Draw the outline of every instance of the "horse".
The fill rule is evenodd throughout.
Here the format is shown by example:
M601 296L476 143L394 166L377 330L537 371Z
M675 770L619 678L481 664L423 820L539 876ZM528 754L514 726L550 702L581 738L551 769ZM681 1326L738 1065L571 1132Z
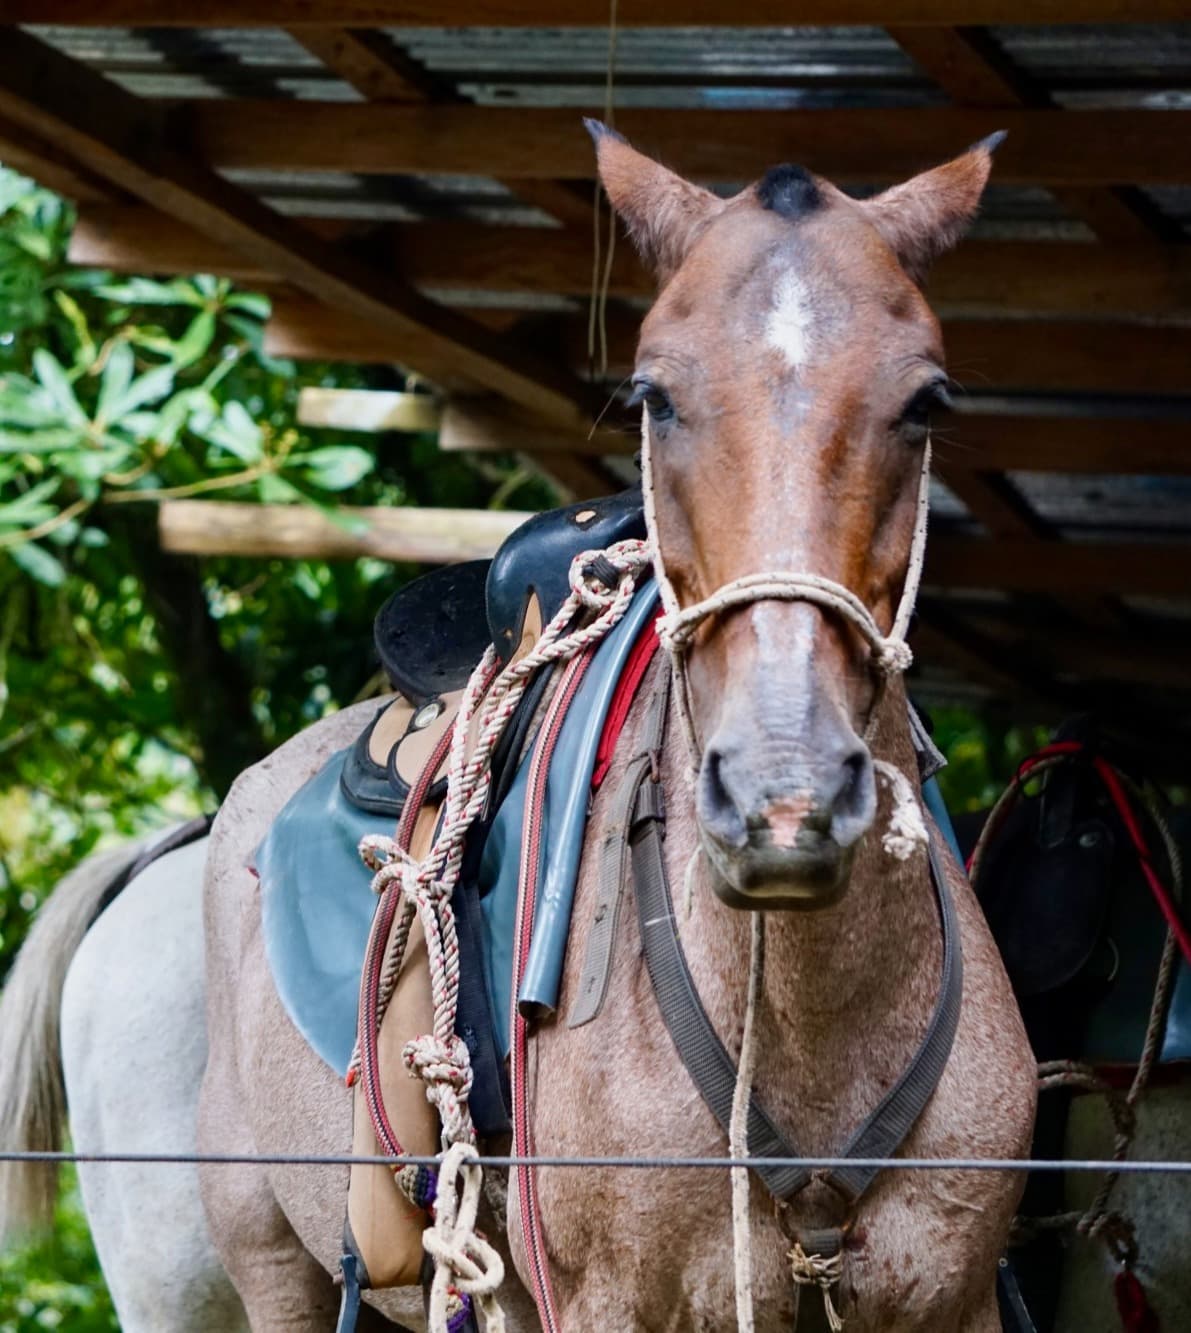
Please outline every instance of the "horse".
M755 1097L806 1153L831 1156L894 1086L931 1026L945 960L938 900L949 895L962 948L964 996L940 1078L901 1146L908 1156L1018 1158L1028 1153L1035 1101L1035 1065L995 946L959 866L942 850L944 887L935 886L921 846L894 860L874 828L891 815L877 773L914 773L910 715L901 679L876 671L877 645L892 643L906 598L932 409L946 394L939 328L920 288L933 258L957 241L976 210L991 168L993 141L862 202L797 166L780 166L730 200L685 181L601 126L593 126L603 188L659 281L660 295L643 323L633 382L642 413L653 551L678 615L693 610L654 762L667 799L664 868L684 889L674 926L709 1023L733 1060L742 1054L742 1016L750 1015ZM757 1331L792 1327L802 1289L791 1275L791 1237L840 1221L838 1199L822 1178L777 1210L755 1181L735 1221L749 1236L748 1263L733 1265L732 1184L721 1171L602 1169L593 1177L537 1168L537 1201L557 1327L730 1329L747 1287ZM207 1051L194 1138L201 1151L245 1156L344 1153L351 1143L351 1096L294 1029L276 993L262 946L257 885L245 867L283 802L364 727L366 704L322 720L239 778L222 807L207 847L203 906ZM525 1096L539 1155L723 1156L726 1135L678 1056L649 980L636 919L622 916L600 1019L578 1027L547 1020L535 1030ZM841 1219L843 1277L833 1295L849 1333L927 1329L988 1333L999 1328L996 1272L1023 1182L1018 1172L883 1171ZM321 1332L333 1322L346 1178L344 1167L205 1165L197 1173L209 1241L254 1331ZM614 794L643 749L670 666L656 662L628 716L610 775L592 801L585 848L616 836ZM498 1239L511 1271L502 1295L508 1328L540 1327L517 1190L508 1191L506 1222L494 1194L482 1225ZM599 886L598 856L583 856L575 896L576 937L566 956L559 1014L573 1006ZM411 1330L425 1327L420 1294L407 1289L366 1293L377 1312ZM758 920L764 923L764 969L755 964ZM806 1300L809 1320L836 1312ZM24 1083L48 1077L24 1067Z

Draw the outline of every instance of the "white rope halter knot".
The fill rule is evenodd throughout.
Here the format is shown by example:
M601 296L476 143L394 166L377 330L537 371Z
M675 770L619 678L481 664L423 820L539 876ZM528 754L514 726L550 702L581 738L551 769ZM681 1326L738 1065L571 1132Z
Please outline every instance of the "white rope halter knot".
M505 1321L496 1293L505 1275L501 1254L475 1229L482 1177L474 1146L460 1141L447 1150L440 1165L435 1206L435 1225L423 1232L423 1248L434 1261L434 1275L430 1296L429 1324L432 1329L445 1329L450 1316L449 1303L453 1291L469 1296L484 1315L486 1333L504 1333Z

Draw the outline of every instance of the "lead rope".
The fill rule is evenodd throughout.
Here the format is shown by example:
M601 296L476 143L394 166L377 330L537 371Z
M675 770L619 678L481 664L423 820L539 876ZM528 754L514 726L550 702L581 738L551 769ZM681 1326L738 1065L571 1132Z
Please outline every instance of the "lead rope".
M666 573L659 540L648 411L643 411L641 466L644 516L663 613L658 622L658 639L670 655L676 704L690 759L688 778L692 783L702 754L693 718L687 670L688 650L700 625L715 614L762 600L807 601L834 612L853 625L870 646L878 687L863 739L868 745L877 724L880 698L889 677L903 673L913 661L906 639L923 571L928 526L931 449L929 438L924 449L909 558L901 597L889 635L884 635L868 607L850 589L821 575L774 570L733 579L694 606L683 608ZM753 1024L763 965L762 913L754 914L747 1010L729 1132L730 1152L733 1158L747 1157L747 1115L755 1063ZM874 757L874 769L890 790L892 806L882 845L887 854L903 862L929 843L929 834L910 780L892 763ZM754 1325L747 1169L732 1168L733 1239L738 1333L752 1333ZM815 1285L822 1291L828 1326L835 1333L844 1328L830 1294L842 1275L842 1252L834 1255L807 1254L797 1241L789 1255L794 1286ZM686 873L687 911L697 860L697 848Z
M386 946L381 976L395 978L400 971L415 914L421 922L428 950L434 1018L433 1032L407 1042L401 1055L410 1073L421 1078L441 1120L443 1156L434 1229L424 1233L423 1245L436 1264L431 1303L431 1333L448 1333L447 1288L475 1295L493 1333L504 1327L495 1291L504 1273L499 1257L473 1228L483 1172L474 1154L475 1130L467 1100L472 1080L469 1051L455 1030L459 982L459 950L451 899L461 868L467 834L485 807L492 779L491 757L536 670L545 665L566 661L604 637L621 620L636 591L638 577L651 558L645 542L630 540L576 556L570 567L571 593L531 651L497 672L496 650L490 644L464 691L450 742L446 795L440 827L423 861L414 860L395 838L368 834L359 844L360 857L375 872L371 888L379 895L400 894L396 923ZM398 1146L390 1133L378 1082L364 1078L366 1100L377 1138L387 1149ZM385 1007L378 1004L370 1030L361 1029L348 1074L349 1084L355 1081L373 1051ZM615 570L616 584L610 587L589 571L599 556L602 568ZM588 623L575 625L576 618L595 613ZM474 721L475 745L468 748Z
M749 980L740 1058L729 1127L730 1156L738 1161L749 1157L748 1132L748 1117L755 1066L755 1024L764 971L764 914L758 911L752 914ZM754 1333L754 1315L751 1272L751 1246L749 1172L748 1167L732 1167L731 1186L736 1309L739 1333Z

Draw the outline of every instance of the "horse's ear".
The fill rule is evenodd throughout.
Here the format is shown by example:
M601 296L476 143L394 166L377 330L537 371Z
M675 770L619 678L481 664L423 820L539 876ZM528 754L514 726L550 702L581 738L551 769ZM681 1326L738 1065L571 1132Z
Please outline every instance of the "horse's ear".
M975 216L991 170L992 153L1005 138L1004 130L988 136L956 159L920 174L864 202L866 212L912 278L922 282L932 262L958 242Z
M642 258L662 284L676 271L703 224L723 207L723 201L706 189L696 186L632 148L623 137L597 120L585 119L585 124L596 145L600 179L612 205L625 224Z

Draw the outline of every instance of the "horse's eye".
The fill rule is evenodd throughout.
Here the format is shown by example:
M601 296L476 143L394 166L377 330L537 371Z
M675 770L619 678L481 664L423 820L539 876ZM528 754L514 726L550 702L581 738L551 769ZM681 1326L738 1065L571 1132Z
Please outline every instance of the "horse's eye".
M929 431L931 414L935 408L948 408L951 402L944 380L940 379L921 387L905 406L896 423L896 428L906 442L914 446L925 444Z
M671 399L665 390L651 381L643 378L633 380L633 391L628 406L643 404L653 423L665 424L674 420L676 413Z

